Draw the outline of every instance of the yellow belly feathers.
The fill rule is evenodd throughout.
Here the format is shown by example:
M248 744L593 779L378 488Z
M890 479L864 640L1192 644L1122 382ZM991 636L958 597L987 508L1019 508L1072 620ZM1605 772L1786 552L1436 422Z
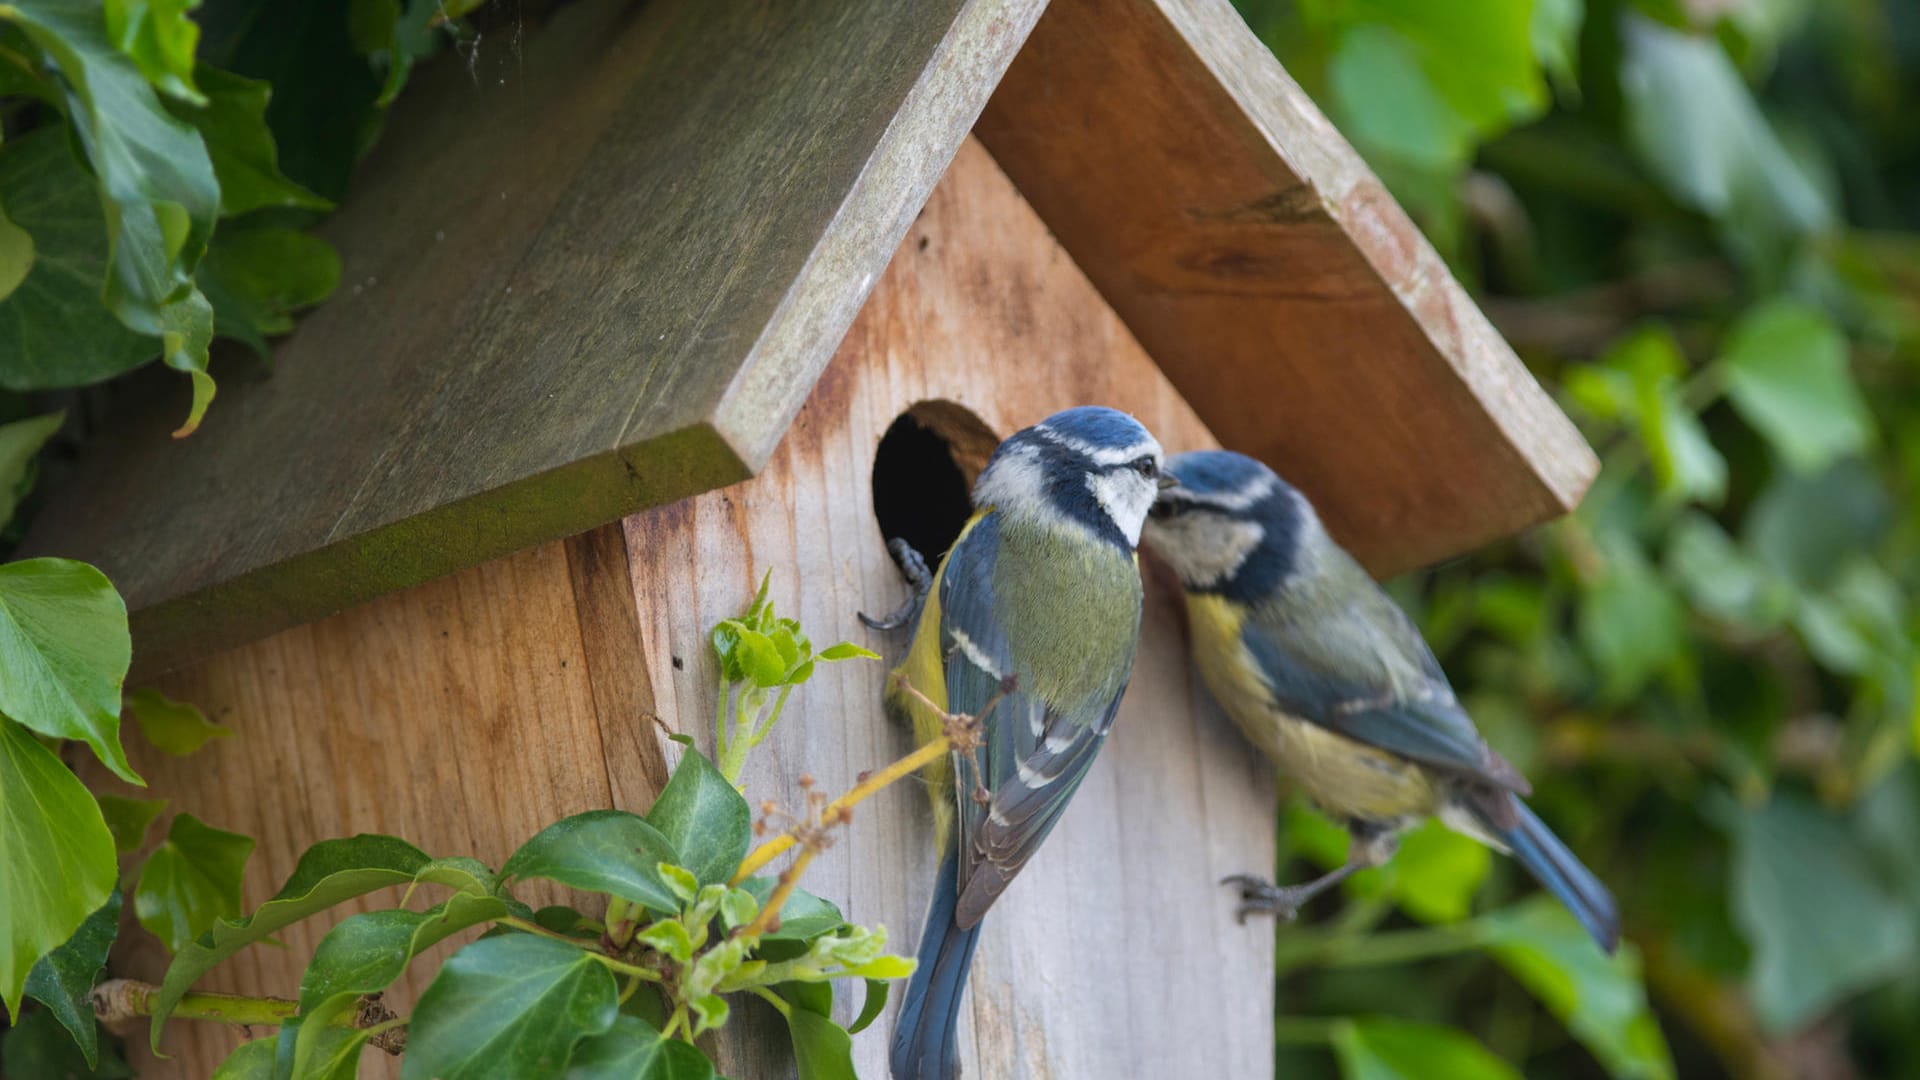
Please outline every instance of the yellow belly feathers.
M1433 813L1438 807L1440 793L1422 771L1408 762L1283 712L1274 701L1269 686L1241 637L1242 611L1216 595L1188 594L1187 602L1195 661L1208 688L1246 737L1265 753L1325 811L1337 817L1383 821Z

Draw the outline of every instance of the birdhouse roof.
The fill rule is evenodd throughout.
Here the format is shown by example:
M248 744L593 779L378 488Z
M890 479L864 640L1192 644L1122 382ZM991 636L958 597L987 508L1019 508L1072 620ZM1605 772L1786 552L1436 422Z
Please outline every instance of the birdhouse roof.
M1375 178L1223 0L791 0L778 4L578 0L510 48L490 46L418 73L342 209L322 228L344 259L341 289L277 346L271 378L227 378L202 430L176 443L165 435L185 409L172 384L130 395L36 522L26 550L94 561L116 581L132 610L138 666L154 671L420 581L748 477L764 466L962 140L976 134L1222 444L1264 457L1315 496L1331 526L1378 572L1399 570L1464 550L1569 510L1597 469L1593 455Z

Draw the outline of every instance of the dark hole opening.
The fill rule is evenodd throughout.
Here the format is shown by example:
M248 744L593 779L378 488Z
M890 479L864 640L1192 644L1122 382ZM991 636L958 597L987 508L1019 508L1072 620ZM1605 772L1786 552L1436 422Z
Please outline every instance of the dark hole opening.
M877 447L872 481L875 512L882 534L888 540L903 538L933 564L951 547L971 514L970 486L999 440L973 413L948 401L928 401L915 405L891 424Z

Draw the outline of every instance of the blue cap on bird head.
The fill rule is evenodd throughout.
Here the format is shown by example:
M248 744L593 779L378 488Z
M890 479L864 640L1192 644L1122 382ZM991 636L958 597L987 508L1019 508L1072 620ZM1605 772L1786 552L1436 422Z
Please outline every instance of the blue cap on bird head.
M1189 452L1177 455L1167 461L1167 469L1176 476L1190 501L1206 501L1205 496L1238 495L1252 502L1282 486L1277 476L1265 465L1255 459L1233 451L1215 450Z
M1163 452L1157 440L1141 423L1123 412L1099 406L1081 406L1062 411L1009 437L996 450L975 485L974 500L976 507L995 507L1006 515L1042 527L1066 529L1130 549L1137 544L1141 525L1162 485Z

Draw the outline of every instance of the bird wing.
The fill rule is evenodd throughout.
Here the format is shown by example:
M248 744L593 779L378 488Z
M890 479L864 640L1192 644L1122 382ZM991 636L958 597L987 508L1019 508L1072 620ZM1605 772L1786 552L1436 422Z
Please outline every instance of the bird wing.
M1276 706L1282 711L1359 742L1443 770L1523 794L1531 791L1524 777L1488 747L1461 706L1426 642L1404 612L1349 558L1336 551L1324 553L1316 575L1284 585L1280 593L1254 610L1241 627L1241 638L1268 685Z
M1013 584L996 564L1001 548L997 515L987 514L950 553L940 581L941 624L948 711L982 716L984 744L970 763L963 754L954 757L959 853L957 924L965 928L977 922L1041 844L1080 784L1109 731L1121 695L1117 692L1093 709L1058 709L1034 691L1032 672L1022 670L1012 655L998 590ZM1015 677L1011 687L1002 682L1009 674Z

